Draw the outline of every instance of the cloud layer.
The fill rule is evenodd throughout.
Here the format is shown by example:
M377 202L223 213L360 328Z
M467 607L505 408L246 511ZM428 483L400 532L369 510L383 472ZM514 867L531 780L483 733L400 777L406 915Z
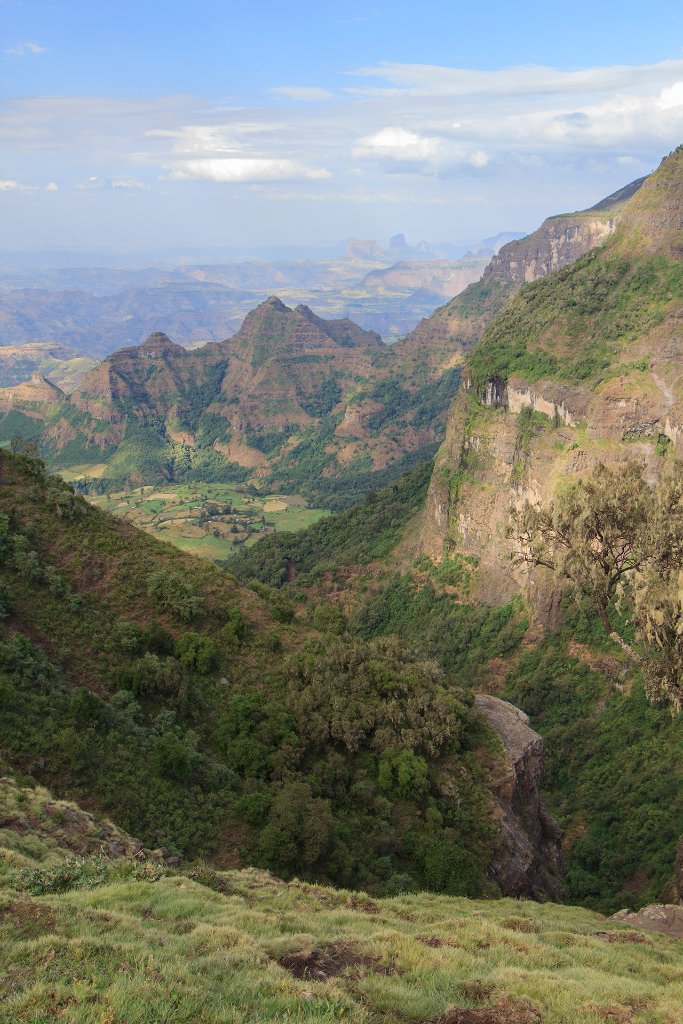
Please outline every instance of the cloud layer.
M36 167L61 190L109 193L155 193L224 186L227 202L240 203L239 192L252 187L250 204L275 200L304 204L314 197L337 207L340 221L345 204L353 211L375 199L378 205L451 206L454 221L475 206L497 211L495 227L518 226L525 209L530 211L524 226L533 226L542 203L559 203L559 208L602 194L651 169L660 157L683 140L683 59L638 66L609 66L570 71L545 67L511 67L486 72L459 67L385 63L340 74L338 91L288 83L266 92L258 102L213 104L192 96L168 96L150 100L62 97L5 101L0 109L0 136L6 179L0 190L7 194L45 185L30 184ZM38 45L25 43L23 53L40 52Z

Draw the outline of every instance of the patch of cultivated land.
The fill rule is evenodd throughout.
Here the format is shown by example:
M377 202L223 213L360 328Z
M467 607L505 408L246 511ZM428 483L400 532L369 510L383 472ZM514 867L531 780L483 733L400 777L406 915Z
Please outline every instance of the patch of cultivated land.
M301 530L329 514L325 509L308 508L305 500L297 495L254 496L230 484L189 484L176 486L168 484L158 488L148 486L122 492L88 496L88 500L98 507L126 519L155 536L195 555L215 560L228 558L242 546L251 544L268 533Z

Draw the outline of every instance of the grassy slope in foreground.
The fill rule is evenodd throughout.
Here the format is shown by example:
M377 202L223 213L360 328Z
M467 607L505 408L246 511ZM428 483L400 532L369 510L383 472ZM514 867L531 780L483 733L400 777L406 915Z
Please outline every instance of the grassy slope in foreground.
M149 860L73 856L91 851L98 838L112 840L107 822L98 824L71 805L54 801L47 791L23 788L6 778L0 782L0 972L4 983L0 1004L1 1024L47 1024L58 1019L66 1024L253 1024L289 1021L329 1024L340 1020L362 1024L441 1021L445 1024L677 1024L683 999L683 971L679 942L662 936L637 932L577 908L503 900L480 902L418 893L383 900L295 881L289 884L256 870L220 873L204 868L172 872Z

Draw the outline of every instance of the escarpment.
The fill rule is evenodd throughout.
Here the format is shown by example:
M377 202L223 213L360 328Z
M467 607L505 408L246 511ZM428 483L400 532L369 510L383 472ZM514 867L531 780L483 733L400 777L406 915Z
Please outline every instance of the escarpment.
M515 542L508 534L510 508L523 502L544 503L562 481L588 474L599 461L612 466L630 459L642 460L653 479L670 456L683 456L683 269L679 244L683 231L683 149L678 149L635 192L622 211L617 228L604 244L568 266L523 288L491 324L469 356L464 375L465 387L456 399L436 462L417 545L419 552L439 561L457 551L478 558L474 593L484 600L502 602L521 589L527 590L543 618L552 620L552 601L536 580L514 564Z

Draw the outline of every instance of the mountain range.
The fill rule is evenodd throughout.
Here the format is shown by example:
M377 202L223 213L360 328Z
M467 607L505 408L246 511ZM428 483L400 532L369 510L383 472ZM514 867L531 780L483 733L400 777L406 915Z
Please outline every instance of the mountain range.
M419 459L432 456L443 435L448 407L457 390L463 356L504 302L528 279L538 278L578 258L614 231L627 197L641 185L640 180L599 204L599 209L549 219L530 237L503 245L487 266L482 277L399 342L387 349L377 335L345 320L323 320L302 303L293 310L273 296L250 313L232 339L186 351L157 330L142 346L120 349L84 375L69 396L52 391L48 402L42 377L19 390L3 389L0 400L5 416L0 429L5 440L15 434L41 438L41 449L54 466L105 465L98 488L167 480L225 478L300 494L332 508L350 504L370 488L382 485ZM376 288L412 282L421 265L402 264L368 273ZM438 261L426 265L432 275L442 267Z
M1 393L7 429L32 428L35 444L16 439L0 456L0 908L8 1019L141 1020L405 1020L452 1024L674 1024L680 1016L683 921L683 762L681 742L680 567L683 532L683 152L680 146L653 173L588 211L549 219L532 238L505 245L482 278L393 348L348 319L326 319L272 297L253 310L233 337L189 351L159 332L102 360L69 395L40 374ZM112 482L240 473L244 484L355 487L363 500L298 532L271 533L222 564L194 558L95 507L49 468L95 453ZM364 443L370 453L397 436L417 464L376 490L360 459L342 473L344 445ZM564 550L555 562L531 531L534 521ZM429 429L436 459L419 460L430 445L409 439ZM665 674L668 686L652 689L652 673Z

